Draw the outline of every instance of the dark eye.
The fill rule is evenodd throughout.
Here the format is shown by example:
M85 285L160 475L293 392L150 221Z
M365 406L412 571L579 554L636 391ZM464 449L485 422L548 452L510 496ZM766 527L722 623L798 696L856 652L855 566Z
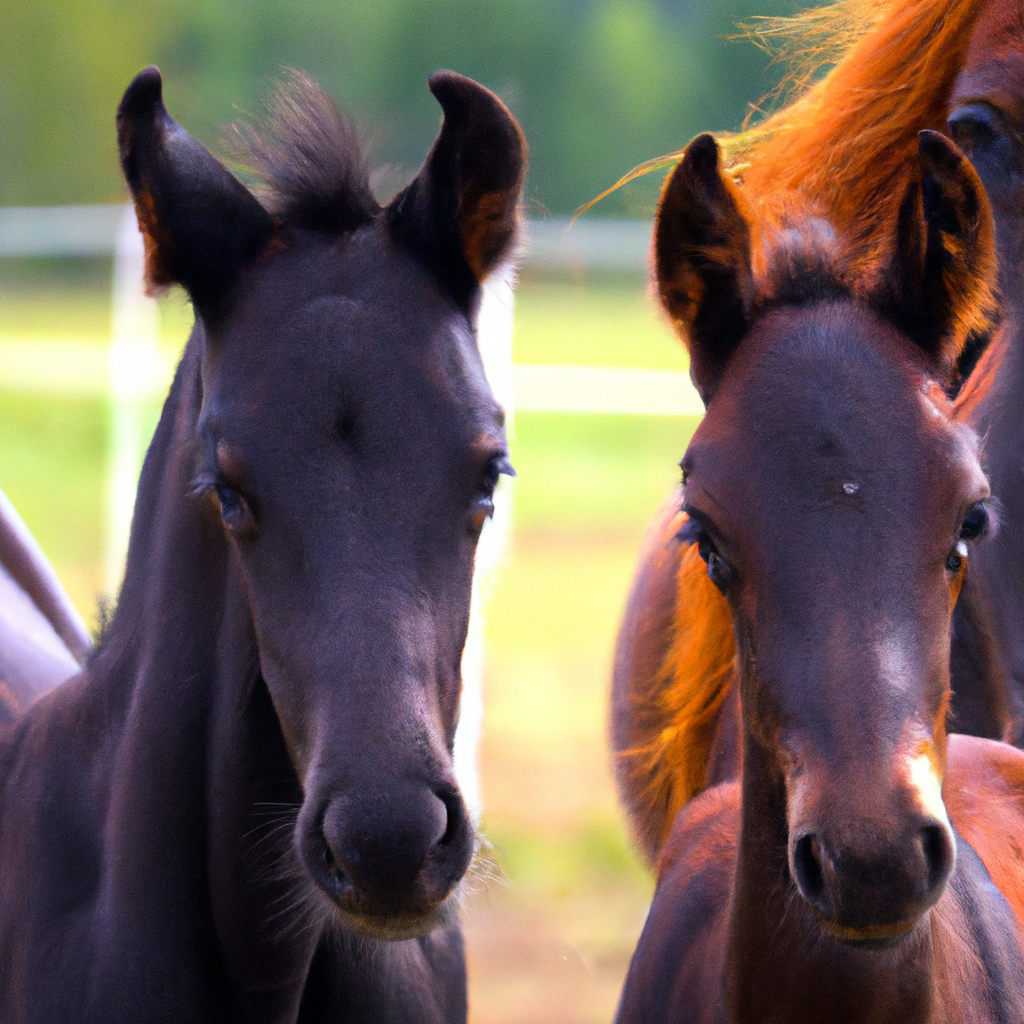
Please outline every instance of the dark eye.
M990 145L999 134L998 115L994 109L985 103L972 103L957 109L949 116L947 124L953 139L961 149L968 153L978 146Z
M248 531L255 523L254 517L248 504L238 491L226 483L218 482L215 486L215 491L220 505L221 517L226 527L234 533L242 533Z
M706 529L695 519L691 517L683 526L678 535L679 539L685 543L697 545L699 555L706 564L709 578L724 595L735 580L735 569L719 553Z
M711 549L705 559L708 569L708 576L723 594L727 592L734 579L734 571L731 565L727 562L715 551Z
M964 518L959 533L959 539L963 541L972 541L982 536L987 531L990 519L988 508L984 502L977 502L968 512Z
M1008 172L1014 164L1014 143L1006 128L1003 116L996 108L985 102L969 103L955 110L948 119L947 125L952 138L970 159L980 173Z
M968 552L966 541L958 540L954 547L949 554L945 564L948 571L955 575L959 573L962 568L967 556Z
M487 463L471 508L470 533L477 536L482 530L485 522L494 515L493 497L501 475L517 476L506 454L493 456Z
M968 555L968 543L977 539L987 532L990 522L990 516L988 508L985 502L978 502L969 509L963 520L959 531L957 540L946 561L946 569L953 574L959 573Z

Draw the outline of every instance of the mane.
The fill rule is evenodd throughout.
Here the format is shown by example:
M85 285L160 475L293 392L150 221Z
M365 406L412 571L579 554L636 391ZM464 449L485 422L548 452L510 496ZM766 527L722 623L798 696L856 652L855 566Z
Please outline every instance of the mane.
M731 615L727 602L710 580L695 543L681 548L676 580L677 599L672 620L671 641L650 694L643 695L635 709L639 743L617 754L634 822L643 836L643 845L655 852L662 847L680 808L706 787L710 751L721 709L737 677L736 654ZM668 535L676 535L689 520L679 511L667 525Z
M371 221L381 209L370 188L369 163L352 118L312 81L298 72L292 72L287 81L277 84L265 117L254 125L235 126L235 133L241 144L239 155L254 169L262 182L261 196L271 213L283 222L307 229L343 234Z
M917 135L924 128L944 130L952 87L967 55L974 23L985 0L842 0L786 19L764 19L753 33L763 44L785 39L780 56L793 64L785 83L796 88L797 98L756 125L724 140L729 166L752 202L781 188L813 196L856 258L860 273L877 274L891 250L900 204L918 174ZM815 83L812 78L834 60L833 68Z
M773 306L854 295L858 294L857 282L848 265L847 249L829 221L821 215L819 204L808 201L807 197L795 192L775 192L759 203L752 226L755 239L752 252L752 271L754 279L753 315Z

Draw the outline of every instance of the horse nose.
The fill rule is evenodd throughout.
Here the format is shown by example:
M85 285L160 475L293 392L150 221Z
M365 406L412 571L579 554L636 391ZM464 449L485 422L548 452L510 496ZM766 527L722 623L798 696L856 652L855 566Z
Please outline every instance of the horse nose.
M848 841L829 841L823 833L804 832L790 846L790 869L800 894L818 915L833 927L840 937L856 940L884 939L901 935L942 896L955 864L955 844L948 823L933 818L913 821L901 836L891 838L870 827L851 831Z
M307 833L305 864L317 882L344 909L370 918L409 917L428 914L448 897L469 866L473 850L472 830L464 803L456 789L448 784L434 787L412 783L400 783L362 795L342 794L330 800Z

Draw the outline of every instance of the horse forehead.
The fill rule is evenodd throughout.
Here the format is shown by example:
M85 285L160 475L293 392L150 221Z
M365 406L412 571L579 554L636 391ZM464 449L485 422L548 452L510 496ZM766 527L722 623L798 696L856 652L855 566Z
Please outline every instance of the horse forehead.
M940 388L901 355L899 336L879 337L882 328L869 317L858 322L841 303L817 312L794 310L766 325L726 375L695 438L689 459L735 482L777 488L792 500L829 498L840 487L847 496L860 492L868 479L886 490L888 497L918 489L950 469L971 463L975 456L972 434L952 422L950 406Z
M986 99L997 104L1018 123L1024 123L1024 13L1018 0L991 0L985 4L974 29L967 57L955 84L951 100L951 108L972 100Z
M421 411L425 395L433 396L429 405L456 406L487 427L502 417L491 395L473 334L465 314L435 286L432 278L411 260L365 233L351 240L317 240L294 252L283 252L250 283L215 353L224 397L256 402L289 401L297 391L312 400L318 392L343 401L375 395L380 399L419 401Z

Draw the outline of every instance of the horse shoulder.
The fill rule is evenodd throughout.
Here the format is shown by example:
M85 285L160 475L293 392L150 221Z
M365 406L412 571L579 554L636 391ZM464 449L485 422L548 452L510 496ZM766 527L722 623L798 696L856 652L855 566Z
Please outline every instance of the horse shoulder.
M612 739L620 794L643 852L653 863L680 808L706 786L712 761L714 782L734 775L737 748L724 724L734 668L734 643L728 605L709 579L695 547L677 538L686 518L679 510L680 497L677 492L664 503L648 530L641 548L640 558L617 643L613 680Z
M678 814L658 863L658 882L652 904L624 986L617 1024L672 1022L682 1020L699 1024L718 1021L721 1002L721 975L729 917L729 905L739 837L740 784L727 783L705 791L684 807Z
M1010 905L1020 924L1024 927L1024 752L1001 742L954 734L950 738L948 760L943 795L949 817L958 833L977 853L995 885Z

